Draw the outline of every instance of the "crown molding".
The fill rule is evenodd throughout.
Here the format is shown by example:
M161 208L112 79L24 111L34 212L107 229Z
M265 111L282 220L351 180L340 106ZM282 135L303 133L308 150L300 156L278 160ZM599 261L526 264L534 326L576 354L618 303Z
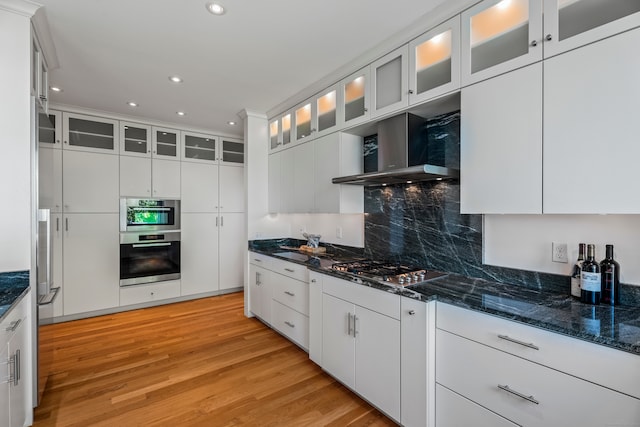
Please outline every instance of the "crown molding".
M3 10L18 14L26 17L31 18L42 5L38 3L27 0L0 0L0 10Z

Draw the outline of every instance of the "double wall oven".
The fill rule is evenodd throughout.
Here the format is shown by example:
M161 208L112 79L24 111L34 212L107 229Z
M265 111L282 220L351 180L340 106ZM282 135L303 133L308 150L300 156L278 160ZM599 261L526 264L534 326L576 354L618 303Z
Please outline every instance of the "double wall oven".
M180 279L180 200L141 199L123 198L120 202L120 286L128 286L176 279Z

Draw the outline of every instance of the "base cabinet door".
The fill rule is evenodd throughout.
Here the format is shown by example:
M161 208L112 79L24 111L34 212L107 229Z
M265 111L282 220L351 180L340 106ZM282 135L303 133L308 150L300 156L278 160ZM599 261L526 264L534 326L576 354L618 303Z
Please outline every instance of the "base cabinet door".
M184 213L181 218L182 223L181 246L181 286L182 296L218 291L219 287L218 276L219 267L218 262L218 247L219 229L217 225L218 218L217 214L203 213Z
M22 427L28 425L28 414L31 410L30 400L29 396L31 391L30 378L29 372L31 364L29 358L29 345L28 338L30 335L28 332L29 327L27 318L23 318L23 322L18 327L8 343L8 353L13 362L9 365L13 369L12 381L9 385L10 411L10 427Z
M365 398L394 419L400 420L400 321L356 305L354 322L356 349L355 370L356 386L355 390Z
M488 427L517 427L517 425L456 393L438 384L436 386L436 417L435 426L440 427L460 427L465 426Z
M119 214L65 214L63 218L64 235L63 242L64 288L64 315L68 315L110 308L119 307Z
M12 366L2 363L0 370L0 425L5 426L10 425L10 401L9 390L10 386L9 381L9 372ZM8 346L6 340L0 340L0 360L4 362L8 360ZM4 324L2 324L3 328Z
M339 299L327 294L323 294L322 367L328 372L344 384L352 389L356 390L355 369L355 341L353 337L353 331L352 320L355 309L354 305L343 300Z
M245 217L244 213L227 213L219 215L219 236L220 248L219 246L220 265L219 282L221 290L239 288L244 285L244 257L246 253L246 246Z
M427 313L431 306L423 302L408 298L401 298L401 333L400 337L401 373L401 422L403 426L410 427L428 426L427 419L433 418L429 411L432 410L433 392L428 393L428 372L433 373L434 358L430 356L427 327L428 323Z
M249 269L250 279L249 277L250 309L253 314L257 316L265 322L269 324L271 323L271 292L269 280L269 271L262 267L250 264Z

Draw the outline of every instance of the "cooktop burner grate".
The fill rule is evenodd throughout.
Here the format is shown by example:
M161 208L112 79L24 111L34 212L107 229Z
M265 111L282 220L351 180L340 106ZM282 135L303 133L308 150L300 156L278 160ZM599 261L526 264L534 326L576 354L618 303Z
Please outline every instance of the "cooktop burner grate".
M333 264L331 268L335 270L345 272L359 276L365 277L388 284L406 286L420 283L443 276L445 273L431 271L417 267L400 264L386 261L366 260L361 260L357 261L347 262Z

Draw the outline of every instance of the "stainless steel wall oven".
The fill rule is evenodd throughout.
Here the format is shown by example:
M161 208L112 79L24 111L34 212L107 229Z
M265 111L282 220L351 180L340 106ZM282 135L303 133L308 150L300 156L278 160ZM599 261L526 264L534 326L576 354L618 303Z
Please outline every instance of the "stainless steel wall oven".
M180 200L134 199L121 199L120 212L120 286L128 286L170 280L175 280L180 278L181 253L180 248Z

